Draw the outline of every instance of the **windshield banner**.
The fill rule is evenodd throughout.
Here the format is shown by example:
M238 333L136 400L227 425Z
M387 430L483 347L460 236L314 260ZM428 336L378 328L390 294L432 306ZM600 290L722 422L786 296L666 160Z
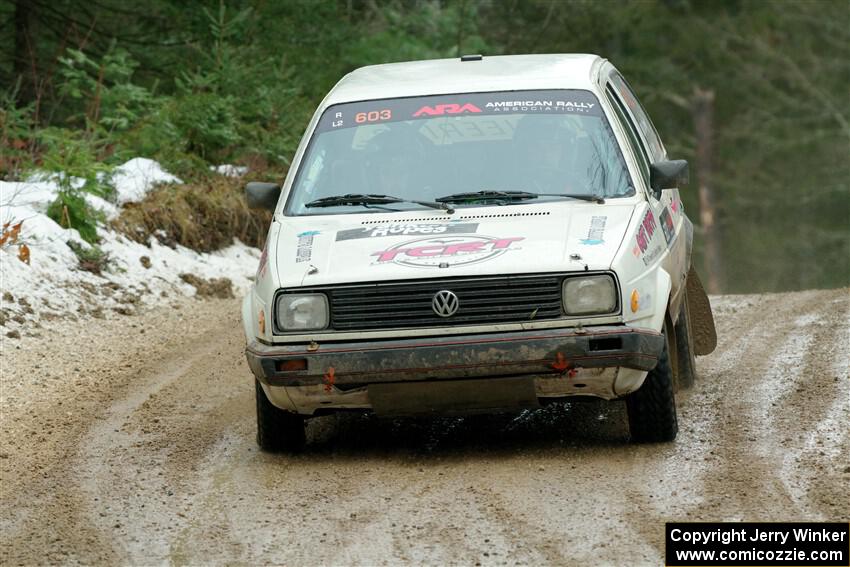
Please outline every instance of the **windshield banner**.
M599 116L603 115L596 97L591 92L583 90L549 90L545 91L518 91L487 93L468 93L365 101L335 105L325 110L315 131L322 132L382 123L426 119L438 117L517 114L545 114Z

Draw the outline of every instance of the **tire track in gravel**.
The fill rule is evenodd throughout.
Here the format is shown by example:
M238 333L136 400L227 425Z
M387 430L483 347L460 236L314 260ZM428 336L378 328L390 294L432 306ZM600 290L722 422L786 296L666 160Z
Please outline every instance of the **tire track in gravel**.
M64 564L83 564L116 563L120 556L108 534L89 524L79 510L85 502L74 495L62 494L46 495L43 488L27 488L27 494L40 494L36 500L21 498L11 507L3 509L16 513L22 509L31 509L31 513L23 515L14 524L2 525L2 550L0 557L3 565Z
M77 489L76 455L89 428L94 427L104 418L103 410L133 388L136 376L163 352L180 352L190 345L198 332L194 323L199 319L220 321L226 301L204 303L214 307L206 313L181 309L196 304L191 300L182 300L171 307L136 318L113 317L97 321L85 330L85 340L80 340L80 330L70 326L61 326L51 330L50 348L46 350L43 337L37 333L27 337L11 353L15 355L10 361L4 344L2 374L3 408L2 415L2 452L13 457L2 461L0 508L7 511L0 518L0 559L9 564L55 563L115 563L120 561L122 542L114 536L124 518L119 518L105 530L90 520L89 508L95 506L101 519L109 515L102 502ZM146 333L146 329L154 329L170 337L166 344L157 333ZM111 458L109 454L96 455L98 460Z
M830 376L809 374L815 357L828 363L825 350L814 350L820 328L815 323L833 317L829 297L842 298L846 307L848 295L834 292L802 292L793 296L794 301L783 304L783 310L769 314L763 325L784 330L784 335L770 339L771 352L762 348L740 363L736 369L739 403L732 407L741 416L731 422L739 426L735 440L740 444L724 463L728 477L738 479L737 475L752 464L757 464L764 473L760 478L754 474L743 481L749 489L748 499L757 500L759 493L753 494L753 479L768 479L761 495L768 504L762 504L762 513L773 519L785 518L812 519L823 518L825 510L816 510L806 498L808 481L820 464L817 460L801 461L805 431L835 400L837 382ZM809 401L803 409L796 404L802 394ZM744 429L750 429L750 435L743 439Z
M128 544L125 549L129 561L137 563L145 559L158 562L168 558L169 532L184 522L179 518L165 527L151 525L147 519L151 516L165 516L169 511L169 498L174 492L162 471L167 468L170 455L166 448L152 446L144 439L147 430L139 431L130 426L130 421L148 400L172 381L182 377L200 356L207 355L208 351L197 352L189 359L164 361L163 370L138 380L127 397L116 400L106 411L105 419L93 427L81 444L74 468L79 489L88 496L87 502L98 504L87 509L90 522L106 532L126 526L123 535Z
M819 294L805 292L788 297L778 294L765 304L754 306L761 318L754 328L759 330L758 339L747 342L730 369L721 375L709 373L707 380L718 380L722 387L717 390L715 402L720 420L713 425L710 434L714 442L708 457L717 461L712 467L712 473L705 480L705 491L713 496L706 506L734 519L736 515L758 512L763 519L800 518L800 507L791 487L776 472L780 469L783 453L792 448L777 436L782 433L775 426L774 415L785 410L786 398L796 378L787 374L786 367L801 363L811 340L804 332L809 328L795 326L794 322L810 316L820 305ZM718 435L721 426L723 435Z
M249 383L240 364L222 364L220 357L227 347L238 352L239 337L231 334L201 343L197 348L170 352L150 371L139 376L125 397L117 398L105 413L104 419L93 427L81 444L74 467L80 490L88 495L88 502L97 504L87 509L89 521L104 531L120 530L127 544L125 548L129 562L136 564L171 560L173 538L189 526L196 493L209 487L193 475L204 472L199 464L220 440L232 422L244 419L245 412L250 409L249 396L237 386ZM233 360L235 352L231 352L224 360ZM241 403L234 403L234 398L241 398ZM243 379L234 382L234 375Z
M648 498L646 494L638 495L639 504L631 515L633 525L638 526L646 542L654 546L659 557L663 557L664 541L655 526L667 521L756 520L798 519L805 516L789 492L787 484L777 473L776 461L782 459L787 449L777 442L764 408L772 403L779 405L787 389L776 386L777 373L767 381L763 378L773 368L781 368L787 355L800 361L806 353L807 336L788 335L797 319L811 317L822 305L822 291L795 294L752 296L729 296L715 301L713 306L718 322L719 347L712 356L697 358L698 378L694 389L679 393L680 433L670 458L674 465L669 467L660 458L646 464L648 474L663 481L663 489L676 498ZM794 353L786 352L787 343L794 347ZM653 521L647 521L647 511L652 511Z
M821 509L820 520L845 512L850 504L850 497L842 500L834 498L815 488L839 482L844 469L850 470L850 380L850 295L845 293L822 296L823 304L819 311L795 320L795 325L809 328L810 345L800 364L795 387L789 394L786 401L787 411L775 415L776 428L786 431L798 430L802 432L796 444L798 451L785 453L779 473L787 485L796 485L798 500ZM829 466L830 462L844 456L844 466ZM844 481L850 494L850 481Z

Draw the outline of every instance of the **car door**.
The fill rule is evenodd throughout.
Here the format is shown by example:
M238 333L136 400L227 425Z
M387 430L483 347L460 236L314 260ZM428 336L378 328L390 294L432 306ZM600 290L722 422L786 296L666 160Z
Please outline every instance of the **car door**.
M658 226L661 230L670 253L662 260L662 267L671 275L671 304L678 306L680 293L687 273L689 249L687 230L678 189L663 190L659 196L649 187L649 167L651 163L668 159L666 151L650 119L634 94L618 71L612 69L608 75L605 87L606 94L628 133L647 188L647 198ZM679 311L677 306L673 312Z

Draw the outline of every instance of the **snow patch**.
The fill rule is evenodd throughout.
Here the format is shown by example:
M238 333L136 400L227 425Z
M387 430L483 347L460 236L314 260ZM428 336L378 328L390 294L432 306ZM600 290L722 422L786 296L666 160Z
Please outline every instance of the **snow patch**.
M210 170L222 175L229 177L240 177L246 174L249 168L245 166L238 166L230 164L221 164L223 165L210 166Z
M157 161L145 158L134 158L115 168L111 180L117 194L117 202L122 205L129 202L140 202L145 196L156 184L165 183L183 183L180 179L164 170Z
M59 188L57 174L36 173L30 176L25 182L8 182L0 181L0 205L4 210L8 207L15 206L25 206L36 210L41 213L46 213L49 206L56 198ZM83 196L88 204L95 209L104 213L108 220L115 218L120 214L120 209L114 204L98 196L84 192ZM78 189L86 182L80 178L71 178L71 186ZM7 222L6 217L1 217L3 223Z
M0 326L5 334L12 331L26 332L43 320L89 316L102 317L108 310L130 315L142 307L168 303L173 295L192 296L197 293L195 287L183 281L179 275L188 273L205 280L220 278L230 279L233 293L242 294L251 286L261 251L235 240L231 246L212 253L200 253L181 246L169 248L152 237L147 245L140 244L102 226L98 227L99 247L109 257L108 268L99 275L80 269L78 257L69 244L88 250L91 246L83 241L76 230L63 228L44 213L59 191L57 175L37 174L22 182L0 182L0 225L22 223L17 243L6 243L0 251ZM142 198L157 182L181 182L150 159L136 158L117 168L112 178L122 203ZM120 208L98 197L86 194L91 203L111 216L118 216ZM26 264L18 259L20 244L26 244L30 251L30 263Z

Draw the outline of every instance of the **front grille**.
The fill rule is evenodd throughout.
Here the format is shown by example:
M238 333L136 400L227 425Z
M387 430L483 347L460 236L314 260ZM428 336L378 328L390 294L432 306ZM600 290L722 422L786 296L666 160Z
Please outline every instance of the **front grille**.
M550 319L562 317L561 284L565 275L546 275L497 277L449 278L392 283L362 284L316 289L328 294L331 311L331 328L338 330L363 330L502 323ZM458 311L452 317L439 317L432 309L432 300L437 291L450 290L459 298Z

